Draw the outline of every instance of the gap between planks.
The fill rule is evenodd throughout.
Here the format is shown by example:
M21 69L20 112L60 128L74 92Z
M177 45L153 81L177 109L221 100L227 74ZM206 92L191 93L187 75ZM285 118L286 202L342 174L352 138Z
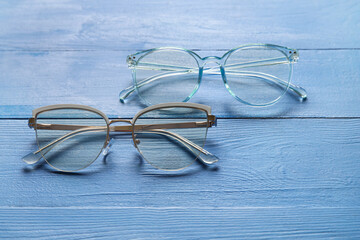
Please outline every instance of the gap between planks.
M149 49L35 49L28 48L24 49L0 49L0 52L126 52L133 51L135 52L147 50ZM297 50L302 51L351 51L355 50L356 51L360 50L360 48L296 48ZM228 51L231 49L193 49L191 48L187 50L199 52L206 51Z

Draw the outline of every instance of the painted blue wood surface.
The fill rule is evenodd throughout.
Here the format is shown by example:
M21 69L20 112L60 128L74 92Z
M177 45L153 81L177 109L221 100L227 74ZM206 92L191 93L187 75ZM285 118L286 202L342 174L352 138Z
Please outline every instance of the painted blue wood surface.
M239 208L153 208L149 207L141 208L94 208L70 208L44 208L0 209L0 221L6 222L3 238L27 238L31 236L35 238L72 239L98 238L103 239L115 238L120 239L222 239L275 239L280 237L284 239L345 239L357 239L360 233L359 227L359 208L253 208L249 207ZM21 231L17 231L19 227L19 219L21 219Z
M144 107L135 94L127 99L125 104L120 103L118 97L120 91L132 83L131 72L127 67L125 61L127 54L133 53L135 50L127 51L69 51L47 51L43 52L23 51L0 52L0 67L3 89L0 100L0 118L26 118L30 116L32 109L49 104L70 103L79 103L92 106L113 117L131 118ZM228 118L251 117L360 117L360 98L356 97L360 87L360 50L308 50L300 52L300 61L294 65L294 71L292 82L302 86L308 91L309 99L301 103L293 94L286 94L277 105L266 108L253 108L240 103L233 98L226 90L220 76L212 77L205 76L199 90L190 101L206 104L210 103L214 114L220 117ZM202 51L198 53L203 56L212 55L221 56L225 51Z
M324 49L359 48L358 43L360 39L358 32L360 17L358 13L360 5L358 1L314 1L291 2L284 0L273 1L269 3L262 0L244 1L240 3L232 0L218 1L167 1L163 0L145 2L137 0L115 1L111 0L99 1L58 1L51 3L44 1L19 1L15 4L11 1L2 1L0 6L2 25L0 30L1 48L7 50L37 49L56 50L127 50L146 49L156 46L182 46L186 48L209 50L232 48L239 44L256 42L275 43L282 45L310 49L319 48Z
M360 183L360 143L355 135L360 134L360 122L355 119L219 119L217 128L209 129L206 149L222 158L216 167L205 168L199 162L180 172L167 172L154 169L140 159L129 135L118 135L105 162L99 159L87 169L76 174L59 174L45 164L34 167L24 165L20 158L35 148L33 129L27 128L25 120L1 120L0 130L3 134L0 146L3 158L10 160L0 166L0 171L3 175L0 191L0 202L13 207L64 207L68 206L87 207L109 207L113 206L134 207L219 207L359 207ZM16 151L10 151L13 147L13 142L17 143ZM10 192L8 188L13 184Z
M358 93L360 89L360 3L356 1L306 1L291 3L287 1L171 1L71 1L1 1L0 9L0 238L44 238L68 239L81 238L152 239L170 238L191 239L224 238L228 239L291 238L360 239L360 98ZM143 106L134 95L125 105L118 102L118 92L131 83L131 76L125 62L126 55L144 49L162 46L178 46L197 50L201 56L214 55L220 56L229 48L252 42L274 43L300 49L300 59L294 68L293 82L304 87L309 93L308 101L301 103L291 95L287 95L276 105L266 108L251 108L238 103L225 91L220 78L205 78L199 91L191 101L210 105L219 118L218 127L209 129L207 149L221 158L215 167L206 167L198 163L180 172L166 172L155 170L141 160L128 135L118 135L106 161L99 159L89 168L76 174L61 174L42 164L32 167L24 165L20 158L36 147L33 129L27 128L27 119L34 107L58 103L74 103L90 105L103 111L111 117L132 118Z

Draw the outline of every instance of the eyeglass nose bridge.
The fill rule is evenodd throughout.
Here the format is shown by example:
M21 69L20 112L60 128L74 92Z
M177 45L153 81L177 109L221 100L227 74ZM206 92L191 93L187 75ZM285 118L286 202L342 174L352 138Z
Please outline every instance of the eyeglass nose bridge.
M216 56L209 56L201 59L203 63L202 66L203 68L206 64L211 63L215 63L220 66L221 66L221 58Z
M202 77L205 71L207 71L204 69L209 68L206 70L210 70L210 71L205 72L208 74L212 74L221 75L222 79L224 83L226 82L225 71L222 64L222 58L215 56L210 56L200 59L203 61L202 65L200 69L200 76ZM214 63L217 66L213 66ZM211 66L206 66L209 64Z
M133 125L132 124L132 120L124 119L112 119L114 120L110 120L108 124L109 130L109 132L132 132ZM118 122L130 124L130 125L110 126L115 123L120 123ZM106 147L111 141L110 135L108 135L107 140L105 146Z

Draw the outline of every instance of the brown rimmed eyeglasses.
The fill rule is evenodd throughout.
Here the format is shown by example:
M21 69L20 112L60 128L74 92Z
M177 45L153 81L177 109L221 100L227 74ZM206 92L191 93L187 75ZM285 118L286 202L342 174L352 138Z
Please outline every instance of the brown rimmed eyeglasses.
M180 170L190 165L197 159L206 164L211 164L218 161L217 157L204 149L208 128L216 125L216 117L211 114L211 108L205 105L190 103L166 103L148 107L137 113L132 120L124 119L117 119L109 120L105 114L98 110L88 106L71 104L50 105L33 110L33 117L28 120L29 127L34 129L36 133L36 139L39 149L25 156L23 160L29 164L34 164L42 158L51 166L59 171L71 172L83 169L92 164L101 154L106 155L111 145L111 138L110 133L123 132L128 132L132 134L134 144L141 156L156 168L164 170ZM128 126L110 126L120 122L128 124Z

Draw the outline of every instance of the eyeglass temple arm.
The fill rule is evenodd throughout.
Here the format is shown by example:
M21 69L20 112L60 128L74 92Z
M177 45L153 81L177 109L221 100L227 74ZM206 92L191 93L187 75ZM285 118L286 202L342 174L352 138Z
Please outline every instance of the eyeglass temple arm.
M208 127L217 126L217 121L215 115L209 115L209 121L195 122L170 123L159 124L141 125L134 125L134 131L140 131L140 133L151 133L160 134L165 136L170 137L176 140L182 144L189 150L196 155L198 155L199 160L206 164L212 164L218 161L218 157L184 137L178 134L174 133L170 131L162 130L163 129L172 129L189 128ZM110 131L121 132L132 132L132 126L110 126ZM198 151L202 154L197 154L193 149Z
M164 77L172 76L181 75L197 71L197 69L190 68L178 66L166 65L155 64L147 63L138 63L136 66L137 69L152 70L175 71L171 73L162 73L145 79L137 84L137 89L156 80L160 79ZM282 57L280 58L276 58L260 60L237 64L232 64L227 66L227 71L233 69L251 67L267 66L279 64L284 64L288 63L287 58ZM299 96L302 100L306 100L307 96L306 90L294 84L290 83L289 85L289 89ZM124 100L136 90L136 87L132 85L122 90L119 95L120 102L124 103ZM288 83L278 78L274 77L274 82L284 86L284 82L287 86ZM221 74L218 70L216 71L210 68L211 74ZM296 60L292 60L292 62L296 62ZM257 72L253 72L251 73L256 74ZM262 74L264 73L258 72ZM263 79L267 80L266 78Z
M174 71L170 73L161 73L150 77L143 80L144 81L139 82L137 86L138 88L164 77L182 75L186 74L193 71L191 70L184 70L180 71ZM120 92L119 97L121 103L125 103L125 101L124 100L136 90L135 86L133 85L124 89Z
M290 90L299 97L300 97L301 102L302 101L306 100L307 96L307 93L305 89L301 87L285 81L272 75L264 73L259 72L245 71L233 71L229 70L231 71L227 71L227 74L237 75L242 76L246 76L263 79L264 80L268 82L275 83L279 85L284 88L290 87L289 88Z
M54 140L48 144L41 148L36 151L32 152L28 154L22 158L23 161L29 164L33 164L39 161L42 157L41 151L42 152L43 150L47 151L43 154L45 154L58 144L76 135L84 133L91 131L91 132L100 131L106 131L106 127L100 127L86 126L88 127L83 126L79 129L77 129L76 131L73 125L69 125L49 124L37 124L38 129L60 130L75 130L72 132L66 134ZM31 129L33 127L29 125ZM41 126L41 125L45 125L46 126Z
M171 136L175 136L176 139L186 147L193 152L190 147L194 148L204 154L206 156L199 156L200 160L207 164L211 164L217 162L218 158L214 155L187 139L177 134L170 132L171 131L160 130L162 127L163 129L170 128L172 129L177 128L191 128L211 126L216 126L216 119L214 115L209 115L210 121L208 122L193 122L175 123L163 124L143 125L139 125L135 126L135 130L148 130L152 132L157 132L163 134L167 134ZM45 146L34 152L32 152L27 155L23 157L23 161L29 164L33 164L37 162L42 158L41 151L48 149L45 154L49 151L56 145L76 135L88 132L101 131L106 131L106 127L96 126L65 125L57 124L38 124L35 126L39 129L60 130L73 130L75 131L66 134L51 142ZM110 131L121 132L132 132L132 126L110 126ZM29 119L29 126L34 128L34 125L30 125L31 119Z
M198 145L183 137L178 134L168 131L157 129L155 129L148 132L145 131L140 133L148 133L153 134L153 133L166 136L176 140L181 143L190 151L197 156L198 159L207 164L212 164L218 161L218 157L199 146ZM195 151L195 150L199 151L199 153Z

